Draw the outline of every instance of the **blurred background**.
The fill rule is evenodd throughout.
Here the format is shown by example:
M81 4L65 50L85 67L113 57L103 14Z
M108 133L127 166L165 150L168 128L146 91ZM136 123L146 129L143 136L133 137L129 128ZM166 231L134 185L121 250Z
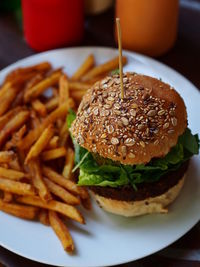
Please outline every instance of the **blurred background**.
M117 47L115 28L115 18L119 17L121 22L122 38L122 47L126 49L153 57L175 69L192 81L200 89L200 77L199 73L200 65L200 0L80 0L0 0L0 70L18 60L39 52L45 51L62 47L81 46L96 46ZM200 256L200 224L197 224L193 229L177 242L159 254L153 255L134 263L134 266L141 266L148 267L157 266L158 261L162 267L174 266L177 267L195 267L199 266ZM10 267L29 266L34 267L42 265L24 259L5 249L0 246L0 267L2 263Z
M115 28L115 17L120 16L122 32L122 42L123 48L145 54L154 57L176 69L200 87L199 73L198 73L200 58L200 0L124 0L58 0L0 0L0 69L22 58L38 52L61 47L76 46L92 46L90 45L116 47Z

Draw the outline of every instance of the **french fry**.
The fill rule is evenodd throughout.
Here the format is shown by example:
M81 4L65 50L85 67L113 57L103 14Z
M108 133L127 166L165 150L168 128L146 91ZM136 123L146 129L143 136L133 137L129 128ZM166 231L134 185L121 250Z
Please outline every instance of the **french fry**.
M4 195L2 200L4 200L2 201L8 203L12 202L13 198L13 195L9 192L4 192Z
M68 204L75 205L79 205L80 203L80 199L77 197L70 193L66 190L60 186L50 180L46 178L44 178L44 180L47 186L51 193L52 193L61 199Z
M69 98L69 83L67 79L66 75L62 75L59 80L59 105L63 105L62 104L67 102Z
M71 82L70 80L69 85L69 89L72 90L81 90L85 91L89 89L91 86L91 84L90 83L76 82Z
M9 167L12 169L17 171L21 171L22 169L20 165L19 159L16 155L9 163ZM27 179L27 176L26 177Z
M72 170L74 163L74 150L70 148L68 148L67 151L65 162L65 163L62 174L65 178L70 179L71 179Z
M35 193L33 187L29 184L24 183L3 178L0 178L0 188L1 190L9 192L20 195L35 195Z
M45 117L47 114L47 110L45 106L39 99L36 99L31 102L33 103L31 103L33 108L40 116Z
M39 221L44 225L49 226L50 224L49 220L48 211L44 209L41 209L38 215Z
M0 198L0 210L12 215L13 215L20 218L31 220L35 219L38 211L38 208L29 206L21 205L17 204L7 203L3 202Z
M60 137L59 140L59 145L61 146L65 146L68 138L69 137L69 133L68 129L67 124L65 121L64 123L60 130L59 137Z
M0 117L0 130L5 126L12 117L20 111L23 109L20 107L16 107L16 108L9 111L7 113Z
M52 199L52 197L44 181L42 176L40 164L38 160L34 160L30 162L29 167L31 171L32 182L41 199L46 202Z
M29 112L24 110L25 111L21 111L13 117L11 119L5 126L1 132L0 133L0 148L2 147L5 141L9 138L11 134L22 126L28 118L29 116Z
M49 221L52 228L60 240L64 249L65 250L71 253L74 249L74 244L71 236L69 231L67 227L59 217L55 211L49 211Z
M51 64L48 62L42 62L38 64L33 66L21 68L16 69L8 74L6 77L5 81L12 81L16 79L16 77L23 76L25 76L23 75L29 73L33 72L31 73L42 72L46 72L50 70L51 68Z
M53 136L49 142L46 148L48 150L57 148L59 143L59 136Z
M79 196L84 199L89 197L88 194L88 193L84 188L77 185L72 181L68 180L61 175L56 172L50 168L45 166L42 166L42 172L44 176L45 176L55 183L63 187L72 193Z
M0 163L8 163L14 159L15 155L16 154L12 151L0 151Z
M17 92L16 88L10 87L0 96L0 101L1 105L0 106L0 116L2 115L7 111L10 106L12 102L15 98L17 94Z
M43 80L27 90L24 95L24 99L25 103L26 103L42 94L44 91L58 82L61 75L62 75L61 72L56 72L54 73L48 77L44 79Z
M33 87L35 85L40 82L44 79L44 76L40 73L38 73L28 81L25 88L25 91L29 90L29 88Z
M72 76L71 79L72 81L76 81L80 79L81 79L81 77L89 71L94 65L94 57L91 53L85 60L82 64Z
M113 70L114 69L118 68L119 61L118 57L117 57L113 59L104 63L93 68L89 71L82 77L82 81L88 81L93 78L102 74ZM122 59L122 63L124 66L127 62L127 58L123 56Z
M10 169L5 169L7 168L0 167L0 177L1 177L13 180L19 180L25 177L25 173L23 173L23 172Z
M12 86L12 83L8 81L5 81L5 82L1 88L0 89L0 98L2 98L2 97L5 93L5 92L9 90L9 88L13 87Z
M25 160L25 164L26 164L32 159L37 157L45 148L49 142L52 137L54 133L54 130L52 125L50 124L42 133L39 138L35 143L30 149Z
M31 118L30 123L31 128L33 128L34 129L39 127L41 123L40 120L37 115L35 111L36 110L31 109L30 112L30 120Z
M11 139L6 143L5 148L7 150L9 150L17 146L17 144L23 137L27 129L26 125L23 125L18 131L13 134Z
M59 107L47 116L38 128L32 129L34 130L29 131L28 135L27 135L20 141L18 145L20 149L24 150L29 148L36 140L48 125L55 122L58 118L62 118L65 117L68 111L68 105L64 104L63 105Z
M45 105L47 110L47 112L49 112L57 108L59 104L59 97L54 97L49 100L48 101Z
M50 200L50 201L46 203L42 201L39 197L35 196L20 196L22 197L18 197L17 200L18 202L46 209L55 211L64 215L82 224L84 224L85 223L83 218L80 212L73 206L54 200Z
M11 105L11 107L12 109L17 107L21 105L23 105L24 90L22 90L18 92L16 96Z
M87 210L91 210L92 207L91 200L89 197L86 199L81 199L81 203L83 207Z
M48 161L54 159L61 158L59 157L64 157L66 155L66 151L65 147L58 147L60 148L51 149L53 150L44 151L41 155L43 161Z
M80 102L82 99L82 98L86 92L85 90L73 90L75 91L70 91L70 96L76 101Z

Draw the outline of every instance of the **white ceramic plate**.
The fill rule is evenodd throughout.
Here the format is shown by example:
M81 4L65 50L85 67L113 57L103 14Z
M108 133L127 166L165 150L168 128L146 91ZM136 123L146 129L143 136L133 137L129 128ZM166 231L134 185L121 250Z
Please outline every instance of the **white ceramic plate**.
M86 225L81 225L69 222L69 227L75 243L76 252L72 257L62 250L62 246L50 227L45 227L39 223L22 220L0 212L0 245L18 254L33 260L44 263L61 266L103 266L120 264L138 259L147 256L164 248L179 238L192 228L200 220L200 156L192 158L187 180L182 192L174 204L170 206L169 213L165 215L151 215L135 218L124 218L106 213L94 204L93 211L89 212L83 211L86 219ZM164 65L150 58L135 53L123 52L128 58L128 64L124 69L124 71L128 70L146 74L160 78L164 81L170 83L182 96L185 101L187 107L188 113L189 126L195 134L200 132L200 123L199 119L200 109L200 95L196 88L186 79L175 71ZM50 61L54 67L64 66L68 75L72 74L89 53L94 53L97 63L101 63L117 55L117 50L108 48L89 47L87 48L77 48L61 49L40 54L35 55L17 62L10 66L0 72L0 84L8 72L15 68L34 64L46 60Z

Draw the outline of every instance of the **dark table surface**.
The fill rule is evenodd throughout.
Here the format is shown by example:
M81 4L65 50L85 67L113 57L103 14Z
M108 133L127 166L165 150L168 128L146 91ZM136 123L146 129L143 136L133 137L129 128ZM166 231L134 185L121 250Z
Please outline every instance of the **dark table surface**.
M196 0L181 0L179 22L178 37L175 46L166 54L157 59L178 71L194 83L200 89L200 1ZM179 240L167 248L155 254L135 262L122 265L122 266L141 267L161 266L180 267L193 267L200 266L200 223L198 223L192 230ZM18 60L26 57L35 53L32 49L28 47L23 37L23 33L18 24L14 15L10 13L0 13L0 69L1 69ZM113 25L114 13L112 9L103 14L96 16L87 17L85 27L85 36L83 41L80 45L86 46L91 45L115 47L115 43L113 37ZM15 267L35 267L48 266L46 265L37 263L16 255L0 246L0 266Z

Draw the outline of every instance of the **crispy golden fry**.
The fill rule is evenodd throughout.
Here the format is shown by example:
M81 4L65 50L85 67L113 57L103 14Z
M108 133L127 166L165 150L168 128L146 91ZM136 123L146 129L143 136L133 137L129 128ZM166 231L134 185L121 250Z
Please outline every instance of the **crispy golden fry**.
M13 148L17 146L17 144L23 137L27 129L26 125L23 125L18 131L13 134L11 139L6 143L5 148L7 150L13 149Z
M18 107L18 106L22 106L23 104L24 90L22 90L18 92L16 96L11 105L11 107L12 109Z
M71 236L69 231L67 227L59 217L56 212L52 211L49 211L49 221L52 228L60 240L64 249L65 250L71 253L74 249L74 244Z
M91 200L89 197L86 199L81 199L81 203L83 207L87 210L91 210L92 207Z
M44 178L44 180L47 186L51 193L52 193L61 199L68 204L75 205L79 205L80 203L80 199L77 197L70 193L66 190L60 186L50 180L46 178Z
M69 83L67 79L66 75L62 75L59 80L59 105L63 105L62 104L67 102L69 98Z
M0 198L0 210L12 215L13 215L20 218L31 220L35 219L38 211L38 208L29 206L21 205L17 204L7 203L3 202Z
M59 107L47 116L41 124L40 126L30 131L29 132L25 137L25 138L20 141L18 145L20 149L24 150L29 148L36 140L41 134L48 125L55 122L58 118L62 118L65 117L68 111L68 105L64 104L63 105Z
M76 79L76 81L82 78L82 76L88 72L94 65L94 57L91 53L85 60L82 64L73 75L72 74L71 80L75 81Z
M13 180L19 180L25 177L25 173L23 173L23 172L10 169L5 169L7 168L0 167L0 177L2 177Z
M35 196L21 196L23 197L18 197L17 200L18 202L26 204L43 208L55 211L60 213L82 224L84 224L84 220L81 214L74 206L68 205L68 204L53 200L51 200L47 203L43 202L39 197Z
M65 147L60 147L58 148L46 151L44 151L41 155L43 161L47 161L58 158L63 157L66 155L66 151Z
M0 117L0 130L7 124L10 119L20 111L23 109L20 107L16 107L18 108L15 108L7 112L7 113Z
M12 83L10 82L5 82L1 88L0 89L0 98L2 98L2 97L5 93L7 90L10 90L8 89L12 87Z
M119 58L117 57L113 59L104 63L93 68L82 77L83 82L84 81L88 81L93 78L102 74L113 70L117 68L118 68L119 60ZM123 56L122 59L122 63L124 66L127 62L127 58Z
M0 178L0 188L1 190L9 192L20 195L35 195L35 192L32 186L29 184L24 183L3 178Z
M33 66L21 68L15 69L15 70L11 72L7 75L5 80L8 81L12 81L16 79L16 77L23 77L25 74L33 72L32 73L42 72L43 73L49 71L51 68L51 64L48 62L42 62L38 64Z
M82 98L86 92L85 90L73 90L75 91L70 91L70 95L75 101L79 102L83 99Z
M18 91L17 92L16 88L10 87L0 96L0 104L1 102L0 109L0 116L2 115L8 110L16 96Z
M0 163L8 163L14 159L15 155L16 154L12 151L0 151Z
M76 90L81 91L81 90L85 91L89 89L91 86L91 84L90 83L76 82L69 82L69 89L72 90Z
M53 136L49 142L46 148L48 150L57 148L59 143L59 136Z
M2 201L8 203L12 202L13 198L13 195L9 192L5 192L4 190L4 195L2 200L4 200Z
M58 82L61 75L62 75L61 72L56 72L54 73L48 77L44 79L40 82L27 90L26 91L24 95L24 99L25 103L26 103L42 94L44 91Z
M69 180L68 180L61 175L56 172L50 168L45 166L42 166L42 171L43 175L47 177L52 181L65 188L69 191L73 193L74 194L78 195L82 198L84 199L89 197L88 194L88 193L85 189L85 188L79 186L75 183Z
M32 182L41 199L46 202L52 199L52 197L44 181L42 176L40 164L38 160L32 160L29 165L29 166L31 173Z
M17 114L8 122L0 133L0 148L2 147L5 141L9 138L11 134L22 126L28 118L29 116L29 112L27 111L21 111Z
M49 100L48 101L45 105L48 112L49 112L57 108L59 104L59 97L54 97Z
M38 215L39 221L44 225L49 226L50 224L49 220L48 211L44 209L41 209Z
M69 137L69 133L68 129L67 124L65 121L64 123L60 130L59 137L60 137L59 140L59 145L61 146L65 146L68 138Z
M36 99L31 102L33 103L31 103L33 108L40 116L45 117L47 115L47 111L46 106L38 99Z
M37 157L45 148L49 142L52 137L54 133L54 130L52 125L50 124L42 133L38 139L35 143L30 149L25 160L25 164L26 164L32 159Z
M19 159L16 155L9 163L9 167L14 170L21 171L22 171L22 169L20 165ZM26 177L27 179L27 174Z
M30 123L31 129L34 129L39 127L41 123L40 120L37 115L35 111L36 110L31 109L30 112L30 120L31 118Z
M74 165L74 150L70 148L68 148L67 151L65 162L65 166L64 166L62 174L65 178L70 179L71 179L72 169Z
M38 73L34 75L26 84L23 94L23 102L24 100L24 93L25 95L27 91L34 86L40 82L44 79L44 75L42 73Z

